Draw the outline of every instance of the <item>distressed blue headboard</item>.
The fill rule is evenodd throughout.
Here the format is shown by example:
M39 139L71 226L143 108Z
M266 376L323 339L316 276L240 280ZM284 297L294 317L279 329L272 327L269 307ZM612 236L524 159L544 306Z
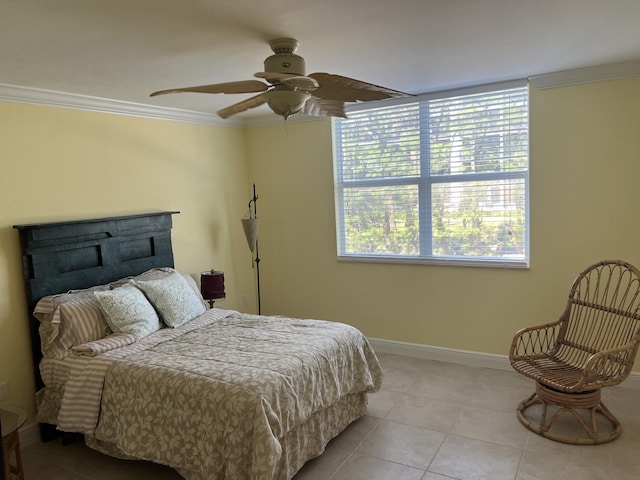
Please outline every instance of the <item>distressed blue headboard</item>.
M171 237L172 216L176 211L163 212L75 221L21 225L13 225L19 232L22 255L22 263L28 309L31 314L37 302L45 296L107 283L125 277L138 274L154 267L174 267ZM37 388L42 386L38 365L42 357L38 331L39 321L30 314L30 327Z

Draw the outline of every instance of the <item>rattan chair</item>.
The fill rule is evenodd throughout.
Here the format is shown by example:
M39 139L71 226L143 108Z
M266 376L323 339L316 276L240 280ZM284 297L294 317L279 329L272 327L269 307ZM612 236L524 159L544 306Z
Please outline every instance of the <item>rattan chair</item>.
M565 310L558 321L540 326L523 329L517 332L511 345L509 357L514 370L537 381L535 393L518 405L517 414L521 423L534 432L551 439L569 444L596 444L611 441L621 433L621 424L601 401L601 388L618 384L630 374L640 343L640 270L624 261L602 261L582 271L573 283Z

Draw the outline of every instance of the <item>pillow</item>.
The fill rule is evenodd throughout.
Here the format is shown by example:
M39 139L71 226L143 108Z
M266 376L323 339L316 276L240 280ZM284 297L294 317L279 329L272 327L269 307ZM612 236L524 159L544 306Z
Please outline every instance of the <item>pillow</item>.
M201 294L200 288L192 276L185 273L181 273L170 267L156 267L142 273L133 277L129 277L115 281L110 284L111 289L117 288L133 279L136 282L141 281L145 281L161 279L173 273L178 273L185 278L203 306L206 310L207 305Z
M130 276L122 278L110 283L110 288L113 289L118 288L123 285L130 282L132 280L148 280L161 278L166 276L175 271L172 267L157 267L148 270L142 273L135 276Z
M42 353L45 357L64 358L69 354L72 347L103 338L111 333L105 321L99 304L93 295L94 291L105 290L108 286L100 286L89 289L73 291L64 294L48 296L40 300L34 310L34 316L41 322L39 327Z
M105 316L105 320L113 332L133 334L138 338L142 338L160 329L160 322L156 312L143 293L132 284L128 283L113 290L99 291L93 292Z
M133 280L132 283L143 291L149 300L155 307L163 321L169 327L177 327L191 320L205 312L206 308L202 300L201 296L196 294L186 278L179 273L174 271L168 275L154 280Z
M195 279L191 275L183 273L180 273L187 282L193 291L198 300L202 305L205 312L207 308L207 304L202 296L201 291Z
M72 349L74 354L87 356L96 356L111 350L127 346L137 341L136 335L123 333L114 333L102 339L75 346Z

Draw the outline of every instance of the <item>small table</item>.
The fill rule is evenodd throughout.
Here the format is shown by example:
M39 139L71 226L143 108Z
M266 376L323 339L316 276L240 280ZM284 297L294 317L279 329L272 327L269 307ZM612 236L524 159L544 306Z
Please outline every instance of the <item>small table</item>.
M0 418L4 464L6 480L11 480L14 476L21 480L24 480L24 474L21 461L19 437L18 429L24 424L27 418L27 413L22 408L7 405L0 407ZM12 456L14 461L12 463Z

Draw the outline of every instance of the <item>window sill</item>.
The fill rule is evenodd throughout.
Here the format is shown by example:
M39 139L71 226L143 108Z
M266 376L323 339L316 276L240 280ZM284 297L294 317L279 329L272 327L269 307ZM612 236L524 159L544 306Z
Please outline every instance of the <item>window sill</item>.
M493 260L477 259L470 258L466 259L461 259L449 257L439 258L404 257L394 256L370 255L338 255L337 260L343 262L381 263L396 264L429 265L467 267L497 268L518 269L528 269L530 266L528 260L503 260L497 259Z

